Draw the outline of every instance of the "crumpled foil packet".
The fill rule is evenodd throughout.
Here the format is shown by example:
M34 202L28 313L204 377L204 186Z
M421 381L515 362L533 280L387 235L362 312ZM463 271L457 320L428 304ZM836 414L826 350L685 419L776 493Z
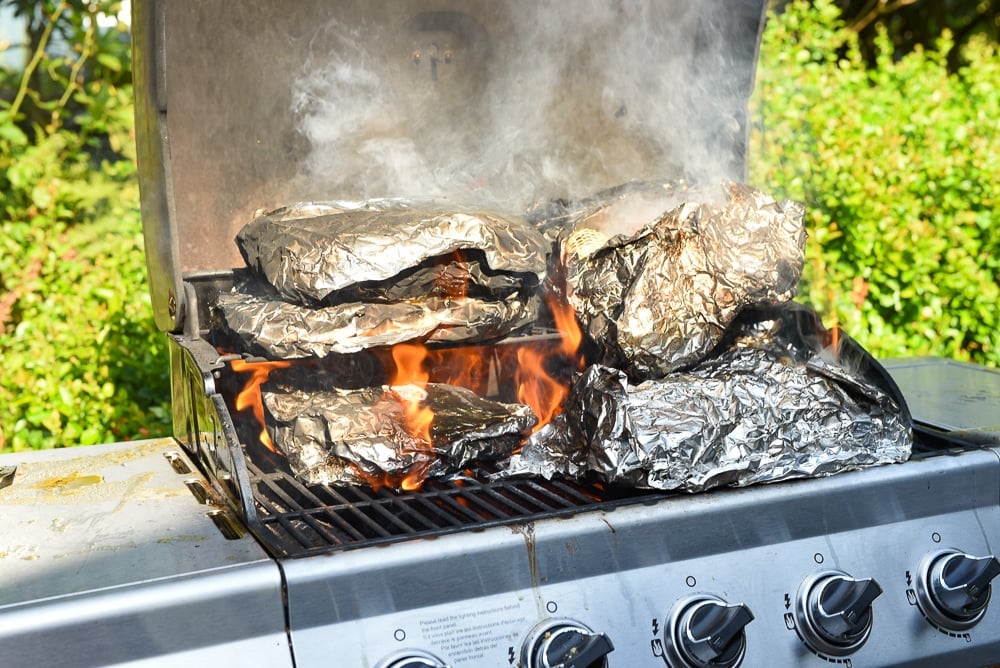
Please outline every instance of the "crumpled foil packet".
M424 477L438 477L462 470L471 460L488 461L507 456L520 443L537 420L527 406L506 404L481 398L469 390L456 386L431 383L424 388L412 385L317 392L261 392L268 415L267 428L273 443L286 455L293 474L305 484L352 485L380 481L390 485L408 475L416 475L421 482ZM411 436L405 428L404 401L418 401L434 411L430 446Z
M666 212L686 203L704 203L721 198L721 191L700 187L683 180L662 181L630 181L599 192L579 200L554 199L534 203L526 211L525 218L536 226L553 244L557 244L576 230L587 228L601 233L600 237L606 238L616 235L631 236L647 225L653 224Z
M396 287L391 299L427 297L426 281L415 281L415 292L406 294L399 288L400 274L428 264L470 261L464 254L473 252L476 268L466 270L471 276L479 276L489 285L491 281L512 282L515 287L535 287L544 279L550 245L534 227L519 218L484 212L466 212L430 207L424 208L407 200L377 200L365 203L304 203L257 216L240 230L235 240L248 266L275 288L285 300L308 306L339 301L338 292L367 282L372 289Z
M840 349L803 347L784 320L763 318L735 328L724 350L692 369L632 385L623 371L596 364L586 369L576 381L559 417L531 437L519 454L513 455L500 475L537 474L549 478L556 475L581 476L594 472L602 481L665 490L701 491L722 485L744 486L793 478L821 476L871 465L906 461L912 449L912 429L908 410L857 370L843 365L877 364L873 359L841 340Z
M272 358L289 359L352 353L377 346L387 346L417 339L434 342L490 341L531 326L535 320L540 306L540 298L536 293L523 296L517 294L495 301L472 298L434 298L394 303L349 303L313 308L292 304L277 298L238 289L220 295L216 305L217 325L235 334L250 351Z
M566 268L567 296L591 339L597 343L602 364L626 370L633 379L657 378L700 361L718 344L730 322L747 306L784 303L795 295L804 262L804 207L792 201L780 202L749 186L729 182L723 186L726 201L722 204L700 203L705 193L681 188L681 195L695 194L694 200L674 207L634 234L617 234L621 228L631 233L637 221L647 220L649 205L670 200L668 183L660 191L626 190L615 195L615 205L602 208L591 204L584 214L573 219L576 227L561 241L561 256Z

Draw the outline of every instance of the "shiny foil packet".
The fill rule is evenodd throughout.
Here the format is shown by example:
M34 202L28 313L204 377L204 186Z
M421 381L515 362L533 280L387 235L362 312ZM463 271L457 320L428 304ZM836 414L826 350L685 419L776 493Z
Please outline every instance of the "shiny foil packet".
M699 362L718 344L731 321L747 306L784 303L795 295L804 262L804 208L796 202L780 202L749 186L727 182L721 200L709 192L674 185L681 190L672 192L669 184L614 193L611 204L601 207L592 204L573 220L573 229L563 234L559 252L566 271L567 297L600 353L600 363L625 370L633 380L656 378ZM672 207L647 224L652 207L672 203L681 196L692 200Z
M544 278L550 245L534 227L520 218L485 212L467 212L420 206L408 200L379 200L363 203L305 203L258 215L240 230L235 240L248 266L276 290L284 300L308 306L352 300L359 294L381 294L377 301L391 301L432 296L426 278L413 280L412 274L418 267L433 272L436 266L466 263L464 267L446 269L473 277L473 284L501 290L536 287Z
M274 359L290 359L352 353L378 346L387 346L417 339L436 343L473 341L484 342L494 340L531 326L537 316L541 300L537 294L513 294L501 300L488 300L469 297L449 298L431 298L393 303L346 303L314 308L297 305L239 286L233 292L221 294L216 305L216 326L237 336L249 351Z
M374 484L399 485L404 478L411 477L418 485L425 478L433 478L461 471L471 460L490 461L505 457L520 444L537 420L528 407L483 399L467 389L450 385L430 383L424 389L414 385L389 386L316 392L262 392L268 433L274 445L286 455L293 474L305 484L347 485ZM427 443L411 435L404 410L407 402L429 408L435 413L430 429L431 442Z
M547 477L596 475L602 481L663 490L700 491L723 485L743 486L794 478L822 476L865 466L906 461L912 449L912 426L905 404L874 382L879 377L877 362L848 338L823 346L802 344L801 319L779 316L748 319L734 327L722 349L692 369L633 384L625 372L598 364L590 366L577 379L559 417L531 437L520 453L511 457L502 475L535 474Z

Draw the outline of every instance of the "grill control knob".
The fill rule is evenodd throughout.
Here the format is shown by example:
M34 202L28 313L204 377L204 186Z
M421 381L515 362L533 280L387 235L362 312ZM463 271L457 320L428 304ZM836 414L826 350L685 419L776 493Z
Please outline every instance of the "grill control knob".
M856 579L841 571L825 571L809 577L800 585L796 600L795 615L797 626L805 642L816 651L833 656L844 656L856 651L866 642L872 628L873 614L870 604L884 591L874 579Z
M613 651L614 647L607 635L595 632L582 623L571 620L548 620L532 629L522 648L522 665L526 668L607 668L607 655Z
M731 668L739 665L744 656L746 648L745 628L755 617L746 605L728 603L715 595L701 594L683 598L674 605L668 617L665 633L665 654L671 668L693 668L712 667Z
M926 555L919 564L916 585L918 605L927 618L940 627L951 630L966 630L977 624L984 617L991 595L991 580L1000 574L1000 562L995 556L975 557L953 549L948 549Z
M376 664L376 668L449 668L448 664L432 654L421 650L403 650L383 660Z

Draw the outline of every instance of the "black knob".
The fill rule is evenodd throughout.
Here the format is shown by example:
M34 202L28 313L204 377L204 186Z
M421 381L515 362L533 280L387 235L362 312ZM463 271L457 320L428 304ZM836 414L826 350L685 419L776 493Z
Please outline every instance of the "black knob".
M615 648L607 635L595 632L581 623L569 620L557 621L550 620L534 629L525 643L522 653L523 661L526 668L604 668L608 665L606 658Z
M669 617L665 634L667 658L673 668L706 667L732 668L741 662L746 650L745 627L755 618L749 608L742 604L730 604L718 597L707 594L684 598L675 605Z
M407 658L402 658L388 665L387 668L445 668L444 664L437 663L431 660L421 657L409 657Z
M868 638L873 623L872 602L884 591L874 579L856 579L840 571L829 571L814 575L803 582L796 600L796 621L804 641L819 652L836 656L843 656L858 650Z
M436 656L422 650L405 650L394 654L376 664L377 668L449 668L449 666Z
M991 595L991 582L1000 572L1000 562L995 556L975 557L954 549L949 549L928 555L922 561L918 570L917 587L917 599L921 609L930 620L941 627L952 630L965 630L977 624L985 614Z

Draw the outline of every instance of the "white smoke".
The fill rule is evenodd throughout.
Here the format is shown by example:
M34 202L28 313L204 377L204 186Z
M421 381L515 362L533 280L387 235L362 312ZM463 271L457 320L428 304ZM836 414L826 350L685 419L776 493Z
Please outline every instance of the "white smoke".
M482 15L442 11L385 21L344 16L321 25L312 40L309 58L295 75L292 105L310 149L301 176L330 198L425 196L447 197L457 203L499 206L515 212L540 199L583 196L629 180L689 177L708 182L736 177L699 122L688 115L692 100L715 104L712 77L692 78L699 24L704 32L705 18L694 2L577 0L571 3L549 0L537 2L483 3Z

